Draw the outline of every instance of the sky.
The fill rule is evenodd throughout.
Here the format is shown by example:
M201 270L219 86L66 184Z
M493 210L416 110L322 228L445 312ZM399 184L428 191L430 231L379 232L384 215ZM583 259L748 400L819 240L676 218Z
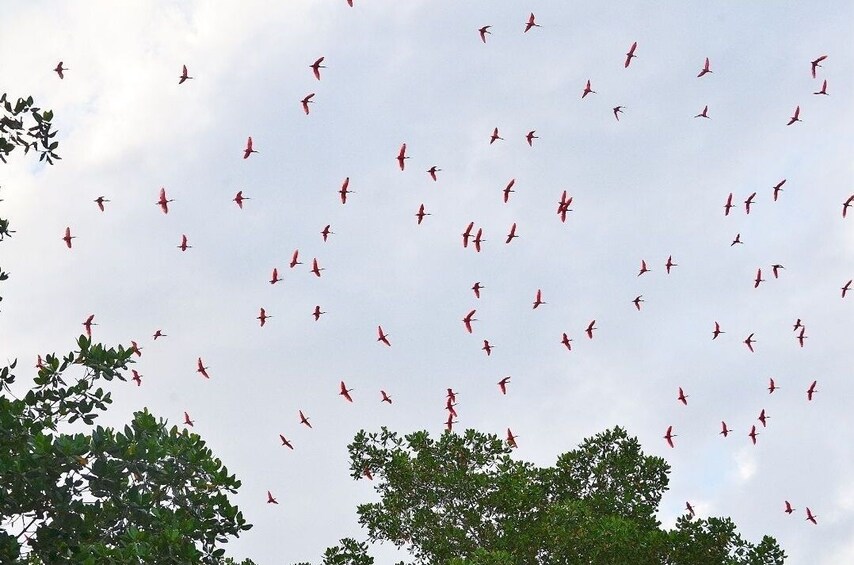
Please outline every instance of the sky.
M841 287L854 276L854 217L842 218L842 204L854 191L852 4L838 0L825 3L631 2L384 0L244 1L5 3L0 26L2 90L54 110L62 160L51 168L18 154L0 169L0 211L16 233L0 247L1 266L13 275L1 288L0 357L30 368L39 354L72 351L85 319L95 313L93 337L106 344L140 343L142 384L114 383L112 407L98 421L121 426L142 406L180 426L186 410L211 449L244 484L234 499L254 528L227 545L229 554L263 563L315 561L344 535L361 539L355 505L376 499L369 482L351 480L346 446L358 430L444 431L446 388L459 392L458 428L519 435L513 456L545 467L586 438L618 424L640 439L645 453L664 457L673 469L658 517L669 528L690 500L700 517L730 516L751 542L772 534L795 563L854 563L854 515L851 340L854 323L854 292L841 299ZM470 221L483 230L482 251L463 247L461 235ZM574 199L565 223L554 213L564 190ZM381 564L407 555L381 545L372 551ZM173 200L166 215L156 204L161 186ZM799 317L806 327L803 348L791 328ZM341 379L352 389L352 404L337 395ZM408 145L404 171L395 160L402 142ZM338 191L346 177L352 192L342 205ZM391 348L377 342L378 324L388 333ZM209 381L195 371L199 356L209 368ZM513 179L515 192L504 204L501 190ZM76 237L70 250L61 239L67 226ZM471 335L461 318L477 309ZM669 425L677 436L671 449L662 437ZM828 54L813 79L809 62ZM320 81L308 67L323 55ZM258 153L242 159L248 135ZM51 71L60 60L68 69L63 80ZM422 203L429 214L419 226L414 215ZM311 418L313 430L299 424L298 409ZM241 210L232 199L240 189L248 199ZM522 33L531 11L540 26ZM279 445L280 432L294 443L293 452ZM819 392L809 402L805 392L814 379ZM315 92L308 116L299 101ZM636 58L624 68L626 53L634 41ZM597 322L593 340L583 333L591 319ZM262 306L270 317L262 328L256 319ZM319 278L309 271L313 257L323 269ZM573 339L571 352L560 343L563 331ZM765 429L756 419L763 408L770 418ZM735 208L725 217L724 205L731 192ZM495 384L511 375L506 396ZM754 424L759 432L755 446L746 435ZM179 86L182 64L193 78ZM303 264L287 267L296 248ZM802 121L786 126L798 105ZM471 289L475 281L485 286L478 300ZM697 77L708 56L712 73ZM492 25L484 44L477 28ZM772 186L787 179L774 202ZM274 266L284 280L268 283ZM826 78L828 96L814 95ZM519 238L504 242L513 223ZM185 233L192 248L176 249ZM103 213L92 200L109 198ZM749 216L743 203L756 191ZM531 308L538 289L545 304ZM807 505L819 524L804 520ZM725 333L712 341L715 321ZM753 333L754 353L742 342ZM280 505L265 504L269 489ZM503 140L488 142L496 126ZM721 420L734 432L720 436ZM595 93L581 96L588 79ZM784 514L785 499L798 511Z

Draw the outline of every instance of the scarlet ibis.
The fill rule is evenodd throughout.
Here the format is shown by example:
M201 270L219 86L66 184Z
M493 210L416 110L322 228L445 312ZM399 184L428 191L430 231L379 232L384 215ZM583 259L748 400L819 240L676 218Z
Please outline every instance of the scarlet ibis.
M774 378L769 378L769 387L768 385L769 394L771 394L780 387L776 386Z
M642 310L641 309L641 303L645 301L642 298L643 295L638 295L632 302L635 306L638 311Z
M267 492L267 503L270 504L278 504L278 502L273 496L269 490Z
M817 520L816 522L817 515L812 514L812 513L809 507L806 507L806 512L807 516L806 520L810 521L811 522L815 525L817 525Z
M516 435L513 435L509 427L507 430L507 434L506 441L509 446L513 448L517 448L517 446L516 439L520 436Z
M756 436L760 434L756 430L756 426L752 425L751 431L748 435L751 439L754 446L756 443Z
M593 331L597 329L599 329L594 326L596 320L592 320L589 324L585 330L589 339L593 339Z
M853 282L854 284L854 279L847 281L847 283L842 287L841 288L841 292L842 290L841 296L844 300L845 297L847 292L851 290L851 286Z
M562 334L562 338L561 342L567 349L571 351L571 341L573 340L568 337L567 333L563 332Z
M472 220L468 225L462 235L463 241L463 248L467 248L469 239L474 226L474 222Z
M506 395L506 387L511 378L512 377L508 376L503 378L497 383L503 395Z
M313 71L314 76L317 80L321 80L321 76L320 69L323 68L327 68L321 64L326 57L322 56L316 60L310 67Z
M373 480L373 476L369 468L367 467L366 466L363 470L363 475L369 480Z
M792 117L790 117L789 121L787 124L788 127L796 122L800 122L799 115L800 111L799 104L796 108L794 113Z
M141 386L142 375L140 375L137 371L132 369L132 375L133 373L132 380L137 383L137 386Z
M453 419L454 415L453 414L449 414L447 419L445 422L446 431L452 431L453 427L453 424L457 423L458 421Z
M250 135L247 140L246 146L244 152L243 158L246 159L253 153L258 153L258 151L253 149L253 141Z
M58 75L60 79L64 79L64 71L69 70L68 68L63 67L63 61L60 61L57 65L54 70Z
M323 241L325 242L327 241L330 234L334 234L335 233L331 231L331 225L327 224L323 229L321 232L322 238L323 236Z
M715 323L715 328L713 331L713 340L717 338L720 334L725 333L725 332L720 329L720 325L716 320Z
M323 268L319 267L318 260L314 257L312 263L312 268L311 272L317 276L319 278L321 275L320 271L325 270L325 268Z
M478 282L476 282L472 287L472 289L474 293L476 298L480 299L480 289L481 291L485 287Z
M827 91L827 79L823 80L821 91L820 89L819 91L812 93L815 95L829 95Z
M532 147L532 143L534 139L539 139L539 137L535 135L536 131L537 130L532 130L527 133L526 138L527 142L530 147Z
M451 402L452 402L456 403L456 397L457 393L451 388L447 388L446 398Z
M285 438L285 436L279 433L279 437L282 443L280 445L285 446L293 450L294 448L291 442Z
M809 401L811 401L814 394L818 392L817 387L816 389L817 384L817 380L814 380L811 384L807 391L808 402Z
M472 316L476 313L476 309L472 309L462 320L466 329L469 333L473 333L472 326L472 322L478 320Z
M306 115L310 114L309 104L315 102L311 99L315 96L315 93L310 93L301 100L301 104L304 111Z
M710 69L710 61L708 57L706 57L705 60L703 68L697 76L698 78L712 72Z
M87 337L91 337L91 327L98 324L94 323L93 320L96 314L90 314L82 324L86 331Z
M683 390L682 387L678 387L678 394L679 392L677 399L685 405L687 405L687 397L690 395L685 395Z
M797 331L799 328L804 327L802 322L800 318L797 318L796 321L793 326L793 330L791 331Z
M686 501L686 511L690 514L691 518L695 516L695 511L693 507L690 503L691 502Z
M478 31L481 39L484 44L486 44L486 35L492 33L488 30L493 26L489 25L488 25L481 27Z
M350 180L349 177L346 177L342 184L342 186L339 192L342 204L346 204L347 199L347 195L351 193L356 193L353 191L349 191L348 188Z
M652 271L647 266L645 262L645 260L642 260L640 269L638 275L637 274L638 277L647 272Z
M321 315L325 314L327 312L321 311L321 307L318 305L316 305L312 315L317 322L320 319Z
M352 403L353 401L349 393L354 389L348 389L345 384L343 380L341 381L340 382L340 388L339 395L343 396L346 400Z
M310 418L306 417L302 411L303 410L299 410L300 425L301 424L308 426L306 427L312 428L312 426L310 422Z
M378 336L377 341L382 343L390 347L391 345L388 339L389 335L383 332L381 325L379 325L377 331L378 332Z
M670 447L673 448L674 444L672 438L677 437L677 435L676 434L672 434L672 425L671 425L667 427L666 433L663 437L667 442Z
M504 203L507 203L509 199L509 196L511 192L515 192L512 188L515 183L515 178L510 180L506 186L503 191L503 195Z
M400 148L397 158L396 158L399 164L400 171L404 171L405 165L405 159L409 159L409 157L405 155L406 151L406 143L403 143Z
M728 429L725 422L721 420L721 432L718 433L722 435L726 438L731 430L732 431L733 430Z
M800 347L802 348L804 344L804 340L808 338L809 337L805 335L805 328L802 328L798 336L797 337Z
M175 199L166 199L166 193L165 188L161 187L159 195L159 200L155 203L160 206L164 214L168 213L168 203L173 202Z
M854 202L854 195L850 195L847 199L843 204L842 216L844 219L847 215L847 210Z
M740 234L739 232L731 243L731 247L737 244L743 244L743 240L742 242L740 238Z
M103 196L102 196L97 197L94 201L98 206L100 210L100 211L104 212L105 209L104 204L106 202L111 202Z
M163 332L159 329L157 329L153 335L153 339L155 340L161 337L167 337L167 334L161 333Z
M499 132L497 127L495 127L493 132L490 138L490 142L488 143L492 144L497 140L503 140L503 138L499 136Z
M753 192L744 202L745 206L746 214L750 214L750 208L753 203L757 193Z
M240 209L243 209L243 202L246 200L250 199L250 198L243 195L243 191L241 190L242 191L238 191L233 199L233 201L237 204Z
M759 268L757 272L756 277L754 281L754 288L758 288L758 287L760 283L765 281L766 280L761 278L761 268Z
M638 42L634 41L629 50L626 54L626 60L625 58L624 68L628 68L632 59L637 56L634 54L637 47L637 43Z
M534 302L533 303L533 309L535 309L541 305L546 304L546 302L542 301L542 294L541 289L538 289L536 293Z
M786 183L786 179L782 179L781 181L772 187L773 189L773 200L776 202L778 199L779 192L783 191L782 190L782 186Z
M184 415L184 424L192 427L194 425L194 421L190 419L189 415L185 410Z
M292 253L292 258L289 265L291 269L292 268L299 264L303 264L298 260L299 250L297 249Z
M669 274L672 267L678 266L678 264L672 262L672 255L670 255L665 265L666 269L666 273Z
M516 233L517 224L514 222L511 227L510 231L507 236L506 239L505 244L509 244L514 238L519 237Z
M67 248L71 249L72 247L72 239L76 238L76 236L72 236L71 233L70 227L66 227L65 234L63 238L60 238L66 243L67 247Z
M436 173L442 170L435 165L432 165L430 169L426 170L431 177L433 181L437 181L437 177Z
M415 215L417 219L417 224L420 225L426 215L431 215L431 213L427 213L425 210L425 204L421 203L418 211Z
M188 239L185 233L182 237L181 242L177 247L178 248L183 252L192 247L191 245L188 245Z
M823 66L819 64L823 61L829 56L827 55L822 55L816 59L811 62L811 73L813 78L816 78L816 69Z
M534 13L531 13L525 27L524 33L526 33L533 27L541 27L539 24L535 23L535 17Z
M770 416L766 416L765 409L762 409L758 418L758 419L762 424L763 428L767 426L767 419L770 419Z
M695 118L704 118L711 119L708 115L708 105L706 105L702 111L698 114L693 117Z
M624 106L617 106L612 109L614 116L617 121L619 121L619 114L623 112Z
M188 69L186 65L182 65L182 73L179 77L179 85L184 83L186 80L190 80L194 78L188 75Z
M475 248L476 252L480 253L481 249L481 244L487 240L482 238L482 234L483 232L482 228L478 228L478 230L473 241Z
M785 507L784 512L788 514L789 514L793 513L796 509L792 507L792 506L789 501L785 500L784 503L785 503Z
M495 347L491 345L488 340L483 340L483 346L481 349L485 351L488 357L489 356L491 355L492 348Z
M142 348L138 346L137 342L133 340L131 340L131 351L139 357L141 357L141 350Z
M382 396L381 401L382 402L386 402L390 404L392 404L392 400L390 396L384 390L380 390Z
M203 365L203 362L201 357L199 357L197 361L197 367L196 372L200 373L202 376L209 379L210 378L207 372L208 367Z
M744 341L745 344L751 352L755 352L754 351L752 344L756 342L756 340L752 339L754 335L752 332Z
M257 318L260 322L260 327L264 327L265 324L267 319L273 317L271 316L266 314L265 308L261 307L260 310L259 316Z
M781 269L785 269L785 267L780 264L773 264L772 267L772 273L775 279L778 278L780 268Z
M588 94L592 93L596 93L596 91L593 91L591 87L591 81L588 79L582 93L581 99L585 98Z
M733 193L729 193L727 200L727 201L724 207L725 209L725 216L728 216L730 211L734 206L732 203Z
M273 268L273 269L269 283L272 285L283 280L283 279L279 277L277 268Z

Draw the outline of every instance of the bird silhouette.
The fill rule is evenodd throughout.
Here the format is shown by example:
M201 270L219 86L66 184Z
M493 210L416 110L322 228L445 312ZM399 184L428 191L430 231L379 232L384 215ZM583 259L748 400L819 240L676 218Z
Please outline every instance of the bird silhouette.
M628 68L633 58L638 57L634 54L637 47L637 42L635 41L630 47L626 54L626 58L624 64L624 68Z
M179 77L179 85L184 83L186 80L190 80L194 78L188 75L188 70L186 65L183 65L182 69L182 73Z
M188 239L185 233L182 237L181 242L177 247L178 248L183 252L192 247L191 245L188 245Z
M300 102L305 114L308 115L310 114L309 104L314 103L313 99L316 93L308 93Z
M352 398L349 393L354 389L348 389L345 384L343 380L340 382L340 386L339 395L343 396L345 400L352 403L353 402Z
M98 206L101 212L105 211L104 203L107 202L111 202L103 196L102 196L97 197L94 201Z
M382 325L378 326L378 336L377 341L382 343L390 347L391 345L388 339L388 334L384 333L382 327L380 326Z
M701 77L705 76L705 75L713 72L710 69L710 61L708 57L706 57L705 60L703 68L697 76L698 78Z
M666 433L663 437L671 448L674 448L673 438L678 436L677 435L672 433L672 430L673 426L671 425L667 427Z
M253 141L251 136L249 136L244 151L243 159L247 159L253 153L258 153L258 151L253 149Z
M535 23L535 17L534 13L531 13L527 22L526 23L524 33L527 33L531 28L536 27L541 27L539 24Z
M64 71L69 70L68 68L63 67L63 61L60 61L53 70L56 72L60 79L64 79Z
M406 143L403 143L400 148L398 155L396 158L398 162L400 170L404 172L405 166L405 160L410 158L406 154L406 150L407 146Z
M487 25L478 29L479 34L482 41L485 45L487 43L486 36L487 35L492 33L488 30L493 26L489 25Z
M507 385L512 377L508 376L503 378L497 383L503 395L506 395L507 391Z
M828 55L822 55L817 58L811 62L811 70L812 78L816 78L816 72L817 68L822 67L821 62L827 59Z
M799 119L800 110L800 107L798 106L797 105L794 113L787 124L788 127L796 122L800 122L803 120Z
M64 236L61 238L65 243L68 249L72 249L72 239L76 238L78 236L72 236L71 233L70 227L66 227Z
M166 193L165 188L161 187L160 189L159 198L156 204L159 205L164 214L168 214L168 203L175 201L172 199L166 199Z
M327 68L321 64L326 57L322 56L315 61L310 65L314 75L317 80L321 80L321 74L320 69Z

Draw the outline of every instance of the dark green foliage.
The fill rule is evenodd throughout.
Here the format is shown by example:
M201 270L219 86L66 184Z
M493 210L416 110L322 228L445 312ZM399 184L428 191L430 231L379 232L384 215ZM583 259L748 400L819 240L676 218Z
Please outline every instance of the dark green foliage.
M560 456L554 467L542 468L510 458L511 448L496 436L468 430L463 435L444 433L436 441L423 431L401 437L385 428L378 433L359 432L349 447L352 477L365 479L368 471L375 479L379 502L361 504L357 511L361 525L367 529L368 542L386 541L409 550L417 564L488 565L556 564L707 565L713 564L778 565L786 558L774 539L766 536L757 546L742 540L730 518L691 519L682 515L673 530L663 530L655 516L668 483L669 466L662 458L644 455L636 438L630 437L624 429L617 427L585 440L579 447ZM323 565L370 565L374 560L367 553L368 545L348 538L325 553Z
M18 147L23 147L25 155L31 149L40 153L39 160L52 164L54 160L62 159L55 153L59 143L53 139L57 133L51 130L53 115L51 110L43 111L34 105L32 96L25 99L19 97L13 105L5 93L0 96L0 161L5 163L9 154Z

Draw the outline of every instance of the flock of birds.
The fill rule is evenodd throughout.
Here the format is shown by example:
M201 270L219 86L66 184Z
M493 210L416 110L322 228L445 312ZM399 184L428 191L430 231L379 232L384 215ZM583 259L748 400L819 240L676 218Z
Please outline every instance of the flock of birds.
M461 245L480 253L485 240L483 230L472 221L466 225L461 235ZM445 427L450 431L457 422L457 393L451 388L447 388L445 407L446 412ZM566 222L573 199L565 189L556 204L556 214L561 222ZM168 214L174 199L168 198L166 188L159 188L159 198L154 203L164 214ZM470 334L474 334L477 308L472 308L461 319L463 329ZM802 348L807 338L805 323L797 318L791 330ZM399 169L404 172L411 157L407 152L407 145L403 142L395 158ZM317 82L321 80L325 57L320 57L308 66ZM347 176L338 191L342 205L346 205L352 193ZM240 153L245 161L258 152L250 135ZM637 55L638 43L634 41L626 52L623 66L628 69ZM376 340L381 346L392 347L390 335L379 324ZM811 61L808 71L814 79L828 55L822 55ZM310 115L316 92L311 92L299 101L305 114ZM696 76L701 79L713 73L712 62L706 57ZM521 235L514 221L502 241L508 245ZM486 131L483 140L491 145L504 140L496 126L489 135ZM344 401L353 403L352 390L341 380L338 393ZM668 425L663 438L669 447L676 448L674 425ZM422 202L415 213L415 222L420 226L430 214ZM509 203L516 179L511 179L502 190L503 203ZM556 344L571 352L573 339L564 331ZM541 27L532 12L524 25L524 34ZM729 216L736 206L733 193L729 193L724 204L724 216ZM476 31L484 45L492 33L492 25L485 25ZM203 378L211 378L203 359L198 357L195 370ZM320 278L324 270L316 256L310 260L312 274ZM533 310L546 304L542 290L537 289L532 302ZM508 394L511 377L507 376L496 383L502 396ZM743 201L745 214L749 214L758 194L754 191ZM771 188L774 203L779 198L787 179L783 179ZM799 104L785 123L790 126L802 121ZM232 199L241 211L248 198L241 189ZM70 250L75 238L69 225L65 230L62 240ZM595 94L591 80L586 80L581 91L581 99ZM767 282L763 275L763 267L758 267L753 282L754 289ZM844 219L854 202L854 193L842 203L841 215ZM192 248L186 234L182 234L177 248L184 253ZM750 333L742 342L751 353L757 341L755 333ZM725 333L719 321L714 321L711 339L716 340ZM292 252L289 268L293 269L302 264L298 248ZM179 86L193 79L185 64L178 78ZM256 318L262 328L272 316L263 307ZM757 419L763 430L767 427L770 416L763 407ZM582 331L591 341L597 328L595 318ZM425 171L433 181L438 181L441 168L435 164ZM814 379L806 390L806 401L812 401L818 389ZM770 268L772 279L778 279L786 267L774 263ZM754 423L746 435L755 446L760 432ZM507 427L505 442L512 447L517 447L517 436ZM273 267L268 283L274 285L282 281L278 267ZM678 265L670 255L663 266L668 276ZM484 285L478 280L471 288L475 299L480 299ZM91 314L83 323L87 335L91 336L95 315ZM109 199L101 195L94 201L101 212L105 212ZM637 278L652 271L646 260L641 259ZM538 137L534 129L524 135L528 146L533 147ZM299 424L311 428L310 418L300 409L298 413ZM279 434L280 446L293 450L295 445L284 435ZM852 289L853 278L841 286L841 298L845 298ZM687 406L689 396L680 386L676 400ZM61 80L69 69L60 61L54 70ZM813 95L828 96L827 80L822 79L821 86ZM722 420L719 434L725 438L734 431ZM493 346L488 339L482 339L482 349L487 356L491 355ZM380 402L392 404L392 397L386 390L380 390ZM619 105L612 108L614 117L618 122L626 106ZM320 232L324 242L334 233L327 224ZM817 516L806 506L806 520L817 525ZM630 301L641 312L644 301L642 294ZM707 105L694 118L712 119ZM317 305L311 314L317 322L325 312ZM789 501L784 501L784 513L791 514L796 510ZM772 394L779 388L771 377L767 393ZM132 369L134 380L138 386L142 384L142 375ZM184 411L184 425L193 426L195 421ZM279 504L271 491L267 491L267 503ZM731 246L743 244L740 233L733 239ZM154 340L168 336L159 329L153 335ZM135 353L141 356L141 348L133 341L132 346ZM686 511L694 516L694 507L686 501ZM371 470L364 468L364 477L372 479Z

